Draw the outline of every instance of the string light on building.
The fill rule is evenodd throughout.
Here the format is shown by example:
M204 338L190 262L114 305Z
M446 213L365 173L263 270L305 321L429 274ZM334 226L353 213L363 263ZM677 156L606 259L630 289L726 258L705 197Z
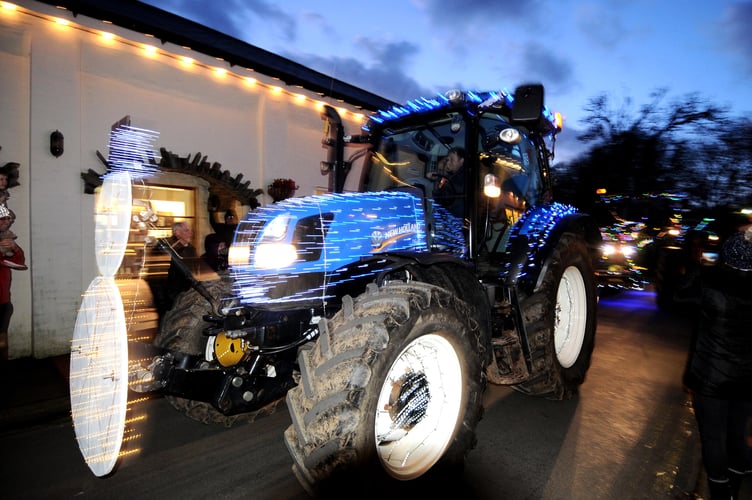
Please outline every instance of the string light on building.
M223 79L233 78L242 83L245 88L266 90L271 95L276 98L285 96L297 105L304 105L310 102L311 106L318 114L326 103L318 99L306 96L302 91L302 87L298 86L290 90L286 89L279 85L266 83L254 77L242 75L218 65L203 63L193 57L159 48L151 43L140 43L130 39L116 35L110 31L96 29L56 16L48 16L29 10L23 9L10 2L0 2L0 6L4 11L17 12L54 23L60 27L94 35L109 44L118 43L122 46L127 46L139 50L142 55L151 59L157 59L162 58L175 61L177 66L185 70L191 70L196 68L205 69L210 76ZM341 115L360 124L365 118L363 114L352 111L340 106L339 110ZM215 57L216 61L234 66L220 57ZM155 39L154 34L144 33L144 38ZM102 24L113 25L110 20L101 20ZM181 50L190 51L191 47L181 46ZM64 12L68 10L64 7L56 7ZM248 71L254 71L249 68L244 68Z

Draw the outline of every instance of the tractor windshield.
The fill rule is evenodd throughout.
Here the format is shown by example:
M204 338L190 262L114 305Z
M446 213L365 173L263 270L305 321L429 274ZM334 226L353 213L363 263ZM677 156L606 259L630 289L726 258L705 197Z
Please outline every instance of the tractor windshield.
M509 207L517 208L523 211L527 208L538 204L542 195L542 183L537 152L534 144L523 128L511 126L503 117L492 114L486 114L481 120L481 133L479 149L481 185L486 174L490 173L496 176L500 181L502 195L499 201Z
M363 188L367 191L379 191L398 188L417 188L426 196L431 197L435 186L445 172L441 171L445 159L453 147L465 147L465 126L459 114L449 113L433 121L408 128L389 128L384 131L377 148L372 152L369 167L364 171Z
M485 197L479 210L486 224L478 228L481 232L480 241L490 255L499 254L504 251L511 227L516 223L529 208L540 203L543 197L541 170L536 147L524 128L512 126L504 117L489 112L480 119L479 165L478 173L480 185L484 186L490 176L500 189L499 197Z

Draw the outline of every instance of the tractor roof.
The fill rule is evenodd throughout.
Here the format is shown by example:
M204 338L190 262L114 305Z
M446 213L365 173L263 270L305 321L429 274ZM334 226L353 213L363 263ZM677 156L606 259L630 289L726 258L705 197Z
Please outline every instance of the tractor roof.
M451 90L443 94L439 94L431 98L422 97L408 101L404 104L393 106L387 109L382 109L371 115L369 121L363 128L368 132L372 127L384 125L418 115L427 114L443 109L448 110L468 109L484 111L495 111L509 116L514 105L514 95L505 90L495 91ZM562 130L561 114L551 112L548 108L544 106L540 119L534 128L545 135L558 133Z

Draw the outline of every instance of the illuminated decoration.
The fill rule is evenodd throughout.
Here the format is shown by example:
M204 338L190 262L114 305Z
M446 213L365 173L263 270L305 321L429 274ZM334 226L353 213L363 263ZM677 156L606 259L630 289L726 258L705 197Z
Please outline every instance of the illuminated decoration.
M72 418L77 441L81 452L88 466L95 475L103 476L111 472L118 460L124 431L127 402L128 369L127 340L123 307L119 291L113 277L98 277L91 284L85 293L76 321L71 348L70 371L70 393Z
M466 257L467 248L464 233L464 221L439 204L431 202L433 221L433 232L431 235L431 248L433 252L439 251L449 253L461 258Z
M130 126L128 118L114 127L110 134L108 162L108 170L112 172L125 171L129 172L133 181L141 178L154 175L158 170L156 164L159 160L159 156L156 152L155 146L159 133Z
M252 210L239 225L231 250L230 265L234 275L236 294L242 303L255 305L309 302L319 304L336 296L336 288L346 282L381 272L388 268L388 260L379 258L380 254L406 251L425 252L439 244L458 252L464 251L464 239L461 233L462 221L436 208L435 234L427 235L425 224L425 213L420 199L410 193L396 192L374 193L340 193L288 199L273 205Z
M76 437L83 457L94 474L100 476L108 474L114 467L119 457L124 431L127 405L128 369L127 331L122 301L114 276L124 256L130 226L131 186L129 173L124 171L106 176L96 205L95 222L95 244L97 264L101 276L94 279L85 293L76 320L71 348L70 369L70 387L71 409Z
M94 279L84 294L74 327L70 363L70 393L73 424L80 450L88 466L95 475L104 476L112 471L120 457L127 452L121 451L123 445L128 407L128 337L122 298L114 277L124 258L131 223L132 197L132 177L141 177L153 173L153 168L148 166L153 160L152 144L156 133L131 127L127 118L113 126L110 136L110 154L108 160L111 171L104 177L95 208L95 255L100 276Z
M492 109L502 107L509 109L513 106L514 98L507 90L493 91L467 91L451 90L446 93L437 95L431 98L423 97L408 101L404 104L396 105L388 109L378 111L370 117L371 121L378 124L383 124L403 118L409 115L430 112L443 108L449 107L459 102L472 102L477 103L480 110ZM562 127L562 119L559 113L554 114L544 105L543 115L551 124L554 130L560 131ZM367 123L362 126L364 131L370 132L371 125Z
M577 212L573 206L559 203L535 207L526 212L511 230L509 239L510 243L523 237L527 240L526 258L517 264L518 269L512 269L512 262L507 262L502 270L500 275L513 274L518 274L521 278L527 275L528 270L540 269L541 263L536 257L540 255L539 250L548 244L550 240L550 233L560 220Z
M125 253L129 236L132 202L132 192L130 175L126 170L107 175L97 198L95 209L95 254L98 269L103 276L110 277L114 276L120 266Z

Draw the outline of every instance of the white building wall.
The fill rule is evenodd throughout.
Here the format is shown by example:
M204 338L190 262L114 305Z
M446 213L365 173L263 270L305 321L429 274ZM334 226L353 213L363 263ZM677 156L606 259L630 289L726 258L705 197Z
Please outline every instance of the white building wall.
M35 1L19 1L15 12L0 7L0 133L0 166L12 161L20 163L20 185L11 189L9 205L19 217L13 228L26 255L29 271L13 271L12 297L15 309L10 328L10 357L46 357L68 352L81 296L97 273L93 244L94 233L93 212L95 196L85 194L80 174L90 169L106 172L95 152L106 156L110 125L129 114L133 126L160 132L156 147L162 147L182 157L200 153L234 175L241 173L253 188L263 189L277 177L292 178L301 186L296 196L308 195L328 183L318 170L325 153L321 146L323 123L316 105L325 102L353 112L345 114L347 130L356 132L361 119L355 107L327 100L302 89L285 87L282 83L243 68L236 68L198 53L81 16L75 17ZM57 159L49 152L49 135L57 129L65 135L65 153ZM59 16L72 22L70 26L57 25L51 16ZM144 43L157 47L157 55L145 55ZM106 40L100 36L100 29L115 34L116 40ZM211 68L221 67L230 73L218 77ZM263 205L272 201L264 194L258 198ZM180 57L189 55L194 61L186 65ZM251 76L258 81L251 86L244 77ZM276 85L283 89L279 94L269 89ZM304 103L294 97L295 93L305 96Z

